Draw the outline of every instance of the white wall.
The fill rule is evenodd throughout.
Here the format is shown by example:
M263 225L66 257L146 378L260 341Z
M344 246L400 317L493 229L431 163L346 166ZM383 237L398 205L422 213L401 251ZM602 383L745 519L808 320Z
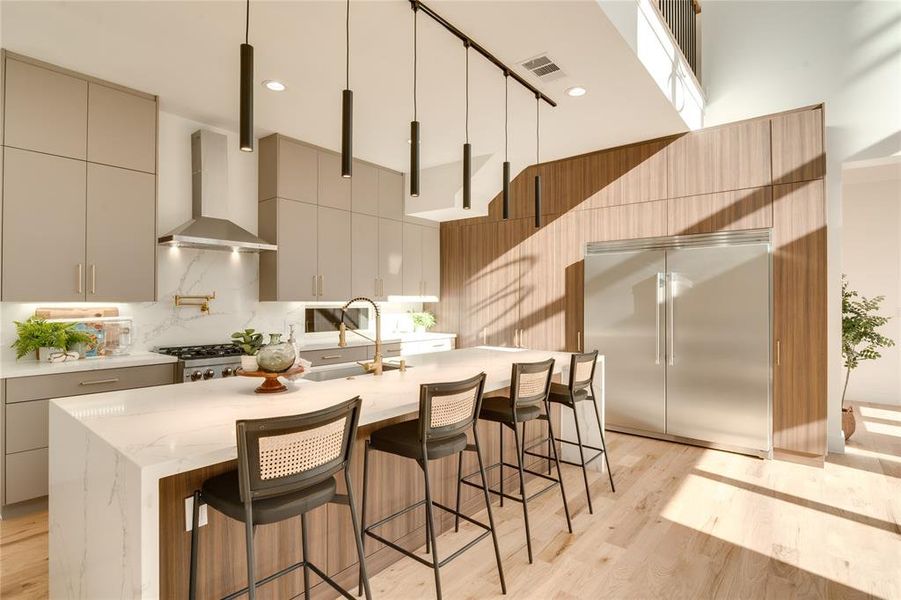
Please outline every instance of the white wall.
M843 170L842 197L843 209L842 270L848 274L849 286L867 297L884 296L881 314L892 317L891 321L881 329L882 333L895 340L898 345L881 351L883 358L873 361L863 361L852 373L847 392L847 400L893 404L901 404L901 157L890 163L877 166L864 166Z
M199 343L220 343L227 340L231 332L244 327L253 327L259 330L283 332L289 323L298 323L298 332L303 330L304 303L258 302L259 259L257 255L178 248L158 247L158 302L117 304L121 314L134 318L135 350L149 350L156 346ZM205 127L227 135L229 139L228 167L229 173L228 209L231 220L253 232L257 231L257 154L239 151L235 133L217 129L170 113L160 112L159 132L158 231L162 235L191 218L191 133L199 128ZM0 358L10 360L15 357L9 346L15 338L14 320L25 320L39 306L59 306L59 303L1 303ZM174 306L174 294L205 294L216 292L210 315L203 315L195 308ZM421 308L421 304L395 304L386 306L385 333L403 326L406 310Z
M843 451L839 408L842 380L840 349L840 282L842 219L841 186L841 165L847 161L883 157L899 152L901 135L901 3L890 1L755 1L707 0L703 3L703 79L708 98L704 125L712 125L816 103L826 102L829 329L829 408L828 427L830 451Z

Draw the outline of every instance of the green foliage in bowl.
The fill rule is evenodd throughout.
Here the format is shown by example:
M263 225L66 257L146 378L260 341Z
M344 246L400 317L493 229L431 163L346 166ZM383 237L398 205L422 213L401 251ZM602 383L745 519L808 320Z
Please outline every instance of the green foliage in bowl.
M72 322L52 322L36 317L31 317L23 322L14 321L17 332L17 338L11 346L16 350L17 360L32 352L36 353L41 348L59 348L65 350L69 350L77 344L91 342L91 337L87 334L73 329L76 323Z
M245 355L250 356L256 355L259 350L263 345L263 334L255 331L254 329L246 329L243 331L236 332L231 335L233 343L240 348Z

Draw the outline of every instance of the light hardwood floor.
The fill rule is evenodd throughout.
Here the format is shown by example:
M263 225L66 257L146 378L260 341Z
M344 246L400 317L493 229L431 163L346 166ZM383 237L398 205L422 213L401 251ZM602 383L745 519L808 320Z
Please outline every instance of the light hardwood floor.
M765 461L727 453L610 433L608 443L618 490L611 494L604 474L592 472L590 480L596 514L587 514L581 477L577 468L565 468L567 491L573 513L574 535L566 533L559 495L549 492L530 505L536 564L527 565L520 505L512 503L496 509L509 598L851 598L862 597L901 598L901 407L862 405L858 407L858 429L845 455L831 455L823 469L779 461ZM46 598L46 512L34 516L3 521L0 548L0 598ZM485 541L441 570L444 598L501 598L490 541ZM432 571L406 558L371 579L375 598L408 599L435 597ZM468 526L459 534L448 533L439 538L439 552L445 557L475 532Z

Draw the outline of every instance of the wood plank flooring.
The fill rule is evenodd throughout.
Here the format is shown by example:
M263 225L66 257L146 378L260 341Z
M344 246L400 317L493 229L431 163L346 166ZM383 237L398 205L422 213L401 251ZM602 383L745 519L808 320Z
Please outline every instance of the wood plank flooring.
M530 504L535 564L527 564L521 506L511 502L495 509L508 588L508 598L826 598L901 598L901 406L858 405L858 426L845 455L830 455L823 469L780 461L765 461L722 452L610 433L608 443L618 492L611 493L604 473L589 474L595 514L588 515L580 472L575 467L564 467L575 534L567 534L559 494L550 491ZM46 512L0 522L0 598L46 598ZM444 598L501 598L490 540L486 540L441 570ZM434 597L433 571L405 558L371 579L375 598L407 599ZM467 525L460 534L446 533L438 540L440 556L446 556L476 533Z

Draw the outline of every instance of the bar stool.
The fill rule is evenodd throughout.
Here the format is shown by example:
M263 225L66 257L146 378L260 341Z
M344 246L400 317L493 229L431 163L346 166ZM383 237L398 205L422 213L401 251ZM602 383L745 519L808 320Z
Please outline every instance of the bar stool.
M506 588L479 440L475 424L481 405L486 375L482 373L475 377L459 382L425 384L420 387L419 419L388 426L372 433L365 446L364 460L362 524L362 533L433 569L434 573L437 597L441 598L440 568L489 535L492 539L502 592L506 595ZM423 472L425 487L425 499L411 505L370 525L366 525L366 501L368 490L369 451L379 451L415 460ZM488 515L488 525L460 513L458 503L457 511L432 500L429 476L429 462L459 453L461 462L463 451L475 451L483 483L482 487ZM431 546L432 560L427 560L382 537L372 530L424 504L426 508L426 553ZM480 535L442 560L438 558L437 536L433 505L473 524L484 530ZM468 444L467 431L472 431L474 443Z
M548 424L548 440L554 441L548 398L555 359L540 362L513 364L509 397L492 397L484 399L478 419L499 422L500 440L500 461L489 466L486 471L496 468L500 469L500 490L488 488L489 492L500 496L501 506L505 498L522 503L529 563L533 563L533 557L528 514L528 501L559 485L569 533L573 533L559 461L556 452L556 446L552 444L557 473L557 478L524 468L524 453L525 423L540 419ZM505 463L503 457L503 436L504 426L513 431L518 464ZM504 478L503 467L515 468L519 471L520 497L504 493ZM525 492L525 472L552 482L529 497ZM458 476L457 489L457 503L459 507L461 484L477 486L468 480L473 474ZM518 428L522 424L522 441ZM543 405L545 412L540 412Z
M605 439L593 386L594 377L598 354L597 350L589 353L573 354L571 360L568 385L552 383L549 397L549 401L572 409L577 441L558 439L560 443L579 447L580 462L576 462L560 459L562 463L581 467L584 481L589 513L593 513L586 466L603 455L606 465L611 491L616 492L606 449ZM590 402L594 409L600 434L601 448L582 444L577 404L582 402ZM531 448L547 441L550 447L550 440L542 440L527 449L526 454L540 457L543 455L530 451ZM584 448L598 452L586 461Z
M360 577L367 600L371 600L360 529L358 523L348 465L356 435L362 399L358 396L340 404L315 412L297 415L253 420L240 420L236 422L238 469L207 479L194 494L189 597L195 599L198 544L198 514L201 501L232 519L243 522L245 526L248 586L224 597L230 599L246 594L254 600L256 587L302 567L304 571L304 598L310 598L310 570L348 599L355 599L308 559L306 513L327 503L345 504L349 507L359 561ZM257 525L279 522L300 515L303 560L259 580L254 575L254 532ZM347 495L337 495L334 474L344 469Z

